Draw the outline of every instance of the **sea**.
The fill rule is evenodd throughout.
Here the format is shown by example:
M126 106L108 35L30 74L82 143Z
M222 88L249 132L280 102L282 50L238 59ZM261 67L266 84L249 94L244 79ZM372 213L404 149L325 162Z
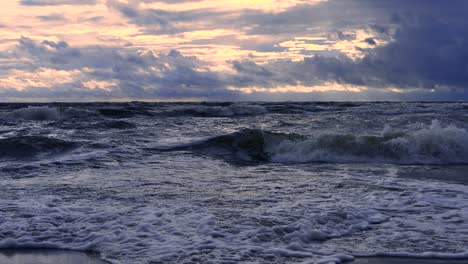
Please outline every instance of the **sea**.
M468 258L468 102L259 102L161 103L129 102L120 103L0 103L0 248L59 249L94 252L109 263L322 263L341 263L365 256L433 257L451 259Z

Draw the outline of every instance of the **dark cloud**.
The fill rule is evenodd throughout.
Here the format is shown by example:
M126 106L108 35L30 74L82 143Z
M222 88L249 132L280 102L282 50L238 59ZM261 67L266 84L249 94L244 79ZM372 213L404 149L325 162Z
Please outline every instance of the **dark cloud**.
M139 8L140 2L156 2L154 1L130 1L127 3L123 3L117 0L108 0L107 5L112 9L117 11L129 19L131 23L145 27L144 32L148 34L172 34L200 29L206 30L209 29L214 29L220 26L216 23L224 20L224 17L230 14L230 12L224 12L205 9L200 9L188 11L168 11L161 9L149 8L151 9L143 9ZM205 22L198 25L179 25L179 23L184 23L195 22ZM180 2L190 2L188 1L177 1ZM166 3L171 1L162 1ZM230 25L225 23L222 25Z
M30 87L23 91L15 91L7 90L10 97L19 97L28 95L32 97L48 95L52 98L56 98L68 93L71 96L104 96L118 98L185 98L190 97L219 99L224 98L235 98L238 93L224 89L227 84L221 74L208 70L205 63L194 57L182 55L179 51L173 50L165 54L148 51L140 51L131 49L94 46L75 48L63 41L58 42L48 41L38 42L26 37L22 37L13 56L30 59L26 65L14 65L13 69L22 69L32 72L42 69L49 69L70 71L77 70L81 71L81 77L74 82L48 88ZM118 85L113 87L110 91L86 89L82 83L90 80L97 81L118 81Z
M468 15L468 1L452 1L448 4L444 4L439 1L412 1L408 3L401 1L390 1L399 8L399 22L396 32L393 37L393 41L386 45L368 51L367 55L360 61L348 65L359 71L354 74L367 74L375 80L363 82L365 85L392 86L403 88L420 87L434 89L440 87L446 87L464 89L468 86L468 37L468 27L465 19ZM418 6L419 10L408 11L414 5ZM352 72L357 70L348 70Z
M45 0L22 0L19 2L23 5L34 6L43 6L62 5L94 5L96 4L96 0Z
M67 42L63 41L55 42L46 40L41 43L43 44L56 49L58 50L61 49L69 48L69 46Z
M37 18L43 21L62 21L67 19L61 14L55 13L53 14L41 16L37 16Z
M387 16L375 16L376 9L383 9L388 8L386 2L392 1L382 1L378 0L374 1L338 0L331 0L317 4L308 4L298 5L281 12L269 12L253 10L247 10L243 12L237 23L242 25L248 28L247 33L268 35L277 34L300 34L304 35L309 34L329 34L336 39L353 39L354 36L342 32L349 29L361 28L365 25L372 24L379 24L388 21ZM393 9L387 9L389 13Z
M240 37L233 34L186 42L186 44L201 45L218 44L225 45L234 44L241 48L254 51L287 52L286 48L278 46L280 42L297 37L318 35L328 37L323 43L316 40L304 40L305 44L327 45L325 42L354 41L359 38L355 30L365 30L371 37L358 40L373 46L365 49L356 47L362 54L362 58L353 59L336 50L318 56L319 52L301 52L305 57L301 60L272 60L259 64L248 58L229 62L236 74L210 71L206 63L194 57L186 56L175 50L164 53L138 50L130 46L117 48L96 46L74 47L63 41L35 41L23 36L12 54L0 54L0 58L17 59L17 65L0 65L0 74L15 69L34 71L43 68L62 70L81 70L84 77L76 82L59 87L27 89L23 92L8 90L8 93L30 94L39 96L37 91L51 97L69 93L78 96L153 98L196 97L214 99L235 99L242 98L239 93L231 91L226 87L280 87L286 85L313 86L328 82L369 87L366 93L330 93L321 97L348 98L358 97L372 99L416 100L420 98L425 100L468 98L468 23L468 0L454 0L447 2L436 0L329 0L316 5L308 4L296 6L280 12L270 12L250 9L238 11L235 15L229 12L203 9L179 12L156 9L143 9L138 4L142 2L148 3L156 1L148 0L123 2L107 0L108 6L126 17L130 22L140 26L145 34L172 34L188 31L219 28L240 30L245 34ZM86 80L106 81L115 80L120 84L107 91L84 89L82 82ZM22 0L22 5L95 4L97 1L47 0ZM283 98L295 98L294 94L271 95L259 92L249 95L256 99L284 96ZM252 42L246 35L264 35L267 42ZM408 92L400 94L389 92L386 88L398 88ZM54 20L54 14L38 18L44 20ZM317 92L308 95L320 97ZM385 45L379 46L385 40Z
M439 1L396 1L346 1L346 5L353 3L358 7L366 9L375 8L371 13L376 19L389 10L395 11L390 17L399 24L392 24L396 28L389 44L372 49L362 50L366 54L362 59L354 60L342 55L332 57L316 56L309 57L299 62L281 60L260 66L249 62L234 62L234 68L252 85L258 85L279 86L293 82L312 85L320 82L327 81L379 88L395 87L405 89L421 88L430 90L457 91L468 89L468 27L465 19L468 15L468 1L452 1L448 4L443 4ZM375 28L380 29L382 34L386 33L385 26L371 25ZM263 71L271 74L268 78L261 78ZM367 43L375 45L375 39L366 39ZM344 1L329 1L332 6Z
M376 45L377 44L375 40L372 38L367 38L363 41L370 45Z
M331 39L340 40L352 40L356 39L356 35L352 33L348 34L344 33L340 31L335 32L337 33L332 34Z

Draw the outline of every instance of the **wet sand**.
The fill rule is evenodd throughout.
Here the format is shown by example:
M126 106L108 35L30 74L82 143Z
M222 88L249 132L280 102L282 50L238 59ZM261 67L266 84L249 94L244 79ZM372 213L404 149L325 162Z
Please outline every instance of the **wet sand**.
M90 253L73 251L45 249L22 249L18 250L14 249L10 249L6 250L0 250L0 264L109 264L101 260L97 256Z

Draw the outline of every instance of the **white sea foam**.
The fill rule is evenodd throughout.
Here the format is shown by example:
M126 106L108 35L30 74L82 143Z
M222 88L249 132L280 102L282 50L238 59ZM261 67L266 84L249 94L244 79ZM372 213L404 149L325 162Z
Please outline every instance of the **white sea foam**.
M62 118L62 114L58 108L45 106L29 106L29 107L17 109L10 112L4 113L0 116L0 118L7 119L13 119L36 120L57 120Z
M418 258L427 258L448 259L468 259L468 251L464 252L456 253L451 253L429 252L416 253L406 252L378 252L370 254L360 254L359 257L397 257Z
M54 121L61 120L66 118L75 117L84 117L92 115L92 111L84 109L78 109L71 107L61 107L39 106L30 106L0 113L0 119L9 120L21 120L44 121Z
M42 202L27 200L21 200L10 204L2 203L3 208L10 213L0 216L0 234L11 234L0 241L0 248L43 248L68 249L100 252L103 258L113 263L147 263L153 261L159 261L176 263L180 259L184 259L194 255L215 250L226 251L235 250L230 260L241 260L240 255L255 257L254 255L269 256L321 259L317 252L311 251L308 245L323 240L345 236L367 229L371 223L375 223L375 217L384 222L377 212L370 211L360 212L350 208L342 212L334 212L311 216L286 225L273 226L270 228L246 229L242 226L235 227L245 231L232 233L222 229L213 215L200 209L179 207L172 208L166 207L158 209L137 206L130 208L120 208L102 207L98 205L88 206L81 204L65 206L57 206L64 201L59 196L50 196ZM342 256L334 258L343 260L352 258Z
M158 210L144 208L120 208L102 207L98 205L90 206L80 204L58 207L57 203L62 203L62 198L50 196L47 202L43 203L34 201L26 200L19 201L15 204L2 204L3 207L15 212L8 216L4 213L0 218L0 234L15 234L0 240L0 248L47 248L100 251L103 257L113 263L146 263L151 260L174 260L181 256L185 256L211 239L210 233L201 231L205 215L201 212L196 213L188 211L176 218L178 213L169 208L162 208ZM187 241L187 236L191 236L191 241Z
M74 117L84 116L89 114L89 112L85 110L78 110L71 107L66 108L43 106L28 106L28 107L16 109L11 111L7 112L0 113L0 119L11 120L24 120L47 121L53 121L60 120L65 118Z
M467 165L444 165L463 160L466 140L466 117L452 112L446 112L408 118L411 112L384 118L396 128L388 127L381 135L373 128L382 126L382 116L371 115L377 107L362 106L370 114L364 117L377 125L364 127L352 135L350 127L336 129L335 124L347 121L349 111L336 114L318 112L305 116L293 115L223 119L168 118L164 116L139 116L124 121L137 125L138 129L107 129L107 120L97 127L92 124L102 121L99 115L93 120L63 117L64 108L56 108L62 115L60 122L3 122L4 137L26 137L57 133L68 142L76 142L81 146L69 155L54 156L36 162L6 161L0 167L0 248L40 247L95 251L112 263L275 263L339 263L360 256L393 256L459 258L467 257L468 225L468 195L466 184L443 182L450 170L456 170L462 179ZM150 145L165 142L164 136L174 141L178 139L203 138L201 142L180 147L203 155L193 155L187 151L154 151ZM206 155L222 152L231 158L240 153L248 155L258 162L232 165ZM405 126L415 120L427 123L432 119L440 119L445 125ZM444 163L440 166L399 166L399 163ZM279 119L294 123L278 131L275 125ZM369 162L365 164L317 164L316 161L335 162ZM93 111L97 106L72 106L79 111ZM177 114L188 105L170 105ZM239 132L209 139L205 136L225 134L227 130ZM326 154L315 160L311 153L319 150ZM263 129L238 129L252 126L256 121ZM269 161L303 163L309 164L276 164ZM441 177L425 178L425 171ZM49 146L43 150L34 147L34 151L49 153ZM347 125L360 126L358 122L351 121ZM327 133L310 135L313 130ZM421 178L411 178L415 171ZM289 156L290 160L275 160Z
M437 121L433 121L430 126L407 132L388 132L388 127L382 136L365 136L346 134L325 134L313 136L305 140L285 140L277 144L267 144L265 151L271 156L271 160L275 162L288 163L327 162L385 162L407 164L443 164L468 163L468 131L454 126L443 126Z
M362 196L360 202L342 197L342 205L334 208L328 208L326 204L319 205L324 210L321 214L306 197L297 201L299 212L294 212L288 203L281 203L268 210L267 214L259 212L250 217L264 218L266 222L260 226L249 223L226 226L220 219L208 211L197 207L187 207L182 204L164 205L157 208L137 204L130 206L109 205L105 202L94 201L92 206L56 195L42 196L40 201L28 199L2 201L1 205L4 211L0 216L0 234L4 234L4 239L0 239L0 248L50 248L84 250L100 251L102 257L114 263L138 263L159 262L176 263L181 260L214 252L220 252L213 258L241 262L242 258L254 257L267 258L271 257L308 259L310 263L339 263L357 256L400 256L421 257L464 258L467 253L421 253L389 252L381 251L385 246L380 243L368 244L376 241L397 240L405 235L421 244L425 240L424 232L431 229L420 222L429 214L441 222L434 231L441 234L448 232L441 229L444 225L450 230L459 225L456 219L465 217L459 213L466 212L467 195L451 197L448 193L436 193L430 190L423 193L413 192L416 185L401 193L384 192L376 190ZM329 250L326 245L333 246L334 242L321 245L326 240L352 236L372 232L364 237L372 238L369 242L361 241L366 247L364 252L360 252L360 248L348 245L342 255ZM401 212L416 210L411 218L408 214L393 217L380 212L388 211L390 215L393 210ZM398 226L413 226L412 231L398 230ZM385 229L377 231L383 225L394 233L390 238ZM368 209L349 206L352 204L376 208ZM451 210L439 210L451 206ZM455 199L460 205L452 204ZM448 188L442 184L440 188Z
M135 195L128 202L99 192L88 198L84 190L70 187L85 180L89 183L82 186L92 186L92 176L85 172L86 178L72 175L63 183L55 187L68 188L58 194L35 196L29 195L19 199L15 196L7 197L3 195L0 201L0 248L50 248L98 251L104 259L114 263L149 263L153 262L178 263L189 261L207 263L255 261L264 262L274 257L280 264L284 258L306 263L339 263L357 256L395 256L461 258L465 257L463 241L467 234L468 195L464 186L440 183L433 185L415 180L402 182L392 176L381 179L368 178L369 188L361 183L356 191L335 189L319 178L303 183L308 187L299 191L290 190L270 196L273 201L260 204L234 217L222 216L225 212L238 209L198 206L187 200L159 200L154 204L148 199L156 192L149 188L119 196ZM235 196L248 205L248 197ZM342 183L340 175L328 177ZM220 197L220 203L235 202ZM24 183L28 186L35 179L27 179ZM388 241L395 243L388 252ZM172 192L179 193L184 190L176 188ZM194 189L199 183L193 178ZM73 199L77 195L82 195L81 199ZM61 177L56 183L63 182ZM272 184L263 181L263 185Z

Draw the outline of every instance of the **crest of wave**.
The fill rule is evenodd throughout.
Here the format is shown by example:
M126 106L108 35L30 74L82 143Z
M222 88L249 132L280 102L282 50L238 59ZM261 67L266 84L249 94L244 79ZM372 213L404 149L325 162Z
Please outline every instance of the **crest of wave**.
M0 113L0 119L11 120L31 120L35 121L60 120L64 118L71 117L75 117L86 116L92 113L85 110L81 110L70 107L62 108L58 107L40 106L28 106L28 107L12 110L14 111L4 113Z
M8 113L2 113L1 118L13 120L17 119L30 120L56 120L61 119L62 115L59 109L46 106L29 106L29 107L17 109L12 111Z
M386 128L381 136L371 136L347 134L323 134L299 141L285 140L275 145L270 145L266 147L272 161L286 163L327 162L386 162L406 164L445 164L468 163L468 130L451 125L447 126L441 125L439 121L435 120L428 126L408 132L390 132Z

